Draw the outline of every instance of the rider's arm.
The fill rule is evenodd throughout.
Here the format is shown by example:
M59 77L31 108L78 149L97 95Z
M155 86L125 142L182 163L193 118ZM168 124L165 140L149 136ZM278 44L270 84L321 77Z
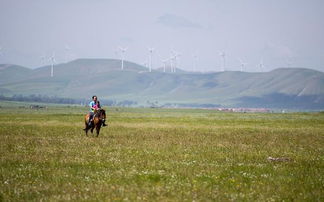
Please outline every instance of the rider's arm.
M95 108L93 106L94 102L92 100L89 104L89 106L91 110L95 110Z

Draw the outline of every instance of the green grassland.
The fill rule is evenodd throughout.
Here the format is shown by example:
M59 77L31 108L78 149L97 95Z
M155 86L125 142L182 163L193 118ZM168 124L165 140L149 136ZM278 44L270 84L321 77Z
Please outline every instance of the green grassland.
M102 129L99 137L86 137L83 131L83 115L88 111L85 107L53 105L37 110L27 108L28 104L0 102L0 201L64 201L69 200L78 201L82 200L93 201L250 201L324 201L324 113L288 113L284 114L240 113L224 113L207 110L185 109L157 109L107 108L109 126ZM269 161L267 157L284 158L284 161Z

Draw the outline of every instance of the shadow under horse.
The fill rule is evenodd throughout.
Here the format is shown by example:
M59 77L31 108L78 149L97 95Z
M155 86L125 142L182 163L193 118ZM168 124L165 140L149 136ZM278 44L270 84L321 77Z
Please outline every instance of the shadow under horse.
M96 127L96 137L100 136L99 135L100 130L103 123L103 120L106 120L106 114L104 109L97 109L99 110L95 110L94 113L91 123L90 125L89 123L90 117L89 113L85 115L85 132L87 137L88 135L88 131L90 130L93 135L93 131Z

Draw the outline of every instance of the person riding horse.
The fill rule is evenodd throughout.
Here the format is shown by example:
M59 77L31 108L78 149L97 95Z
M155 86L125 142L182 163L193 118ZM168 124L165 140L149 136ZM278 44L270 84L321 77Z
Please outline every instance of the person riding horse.
M95 114L95 110L96 111L99 109L101 109L100 103L97 99L97 96L92 96L92 100L89 104L90 110L89 114L89 118L88 125L91 126L92 121ZM102 125L103 127L108 125L105 124L105 119L102 120Z

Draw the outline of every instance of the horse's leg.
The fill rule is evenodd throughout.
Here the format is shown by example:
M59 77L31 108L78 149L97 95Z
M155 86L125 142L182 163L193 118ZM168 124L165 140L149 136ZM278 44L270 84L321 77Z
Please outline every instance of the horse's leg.
M99 135L100 130L101 128L101 124L103 123L99 122L96 126L96 133L97 133L96 137L100 136Z
M96 116L95 118L94 116L91 130L92 135L93 133L93 132L97 125L99 120Z
M88 135L88 129L89 131L88 122L88 118L89 118L87 114L85 117L85 123L84 121L85 125L85 130L84 128L86 135L87 137Z
M86 136L88 136L88 132L89 128L88 127L86 122L85 129Z
M86 136L88 136L88 132L91 128L90 127L88 124L89 123L86 123L86 127L85 132L86 132Z

